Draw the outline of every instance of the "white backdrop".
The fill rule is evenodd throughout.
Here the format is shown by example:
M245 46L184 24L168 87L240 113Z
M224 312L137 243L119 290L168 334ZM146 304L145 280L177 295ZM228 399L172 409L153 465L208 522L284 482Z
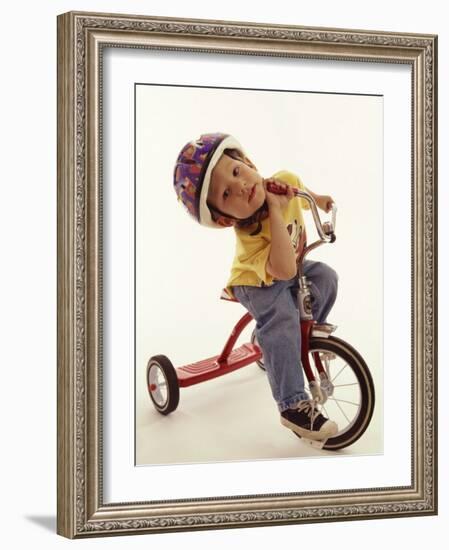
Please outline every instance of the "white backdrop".
M279 0L275 6L259 4L255 13L253 4L230 0L223 5L197 0L187 4L177 1L168 3L157 0L151 2L104 0L46 2L34 6L22 1L3 7L4 19L9 22L1 36L3 59L2 116L2 191L2 214L0 221L3 236L2 305L2 360L5 384L0 405L2 416L2 500L3 540L6 547L60 548L75 544L83 548L99 545L141 547L162 544L166 547L227 548L231 545L244 548L254 544L266 548L276 545L309 544L327 540L336 548L376 548L398 537L409 549L420 548L445 537L445 528L449 515L448 472L443 466L440 470L440 517L356 522L163 535L70 542L55 536L56 492L56 292L56 152L55 126L56 122L56 14L73 9L123 13L130 13L350 28L364 28L400 31L440 33L440 97L447 97L449 89L448 33L444 5L436 1L392 3L385 0L376 1L375 9L367 9L366 4L347 0L336 4L330 1L296 6L285 0ZM448 105L440 101L440 152L448 149ZM443 227L440 234L440 281L447 280L449 273ZM440 182L448 180L448 162L445 154L440 154ZM449 462L447 438L440 439L440 465ZM441 283L439 294L441 313L449 302L446 288ZM443 364L439 375L441 392L449 385L447 370ZM439 201L442 206L449 201L447 186L441 184ZM443 395L440 401L440 418L448 417L449 407ZM440 338L441 357L446 357L448 350L447 338ZM440 331L444 337L448 330L447 320L441 314Z

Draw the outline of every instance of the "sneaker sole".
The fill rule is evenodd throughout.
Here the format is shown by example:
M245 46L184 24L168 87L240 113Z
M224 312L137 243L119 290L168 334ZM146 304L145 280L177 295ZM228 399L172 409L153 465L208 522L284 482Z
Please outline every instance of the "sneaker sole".
M300 427L281 416L281 424L290 429L300 436L305 438L319 441L327 439L335 435L338 431L338 427L336 423L332 421L328 420L323 424L318 432L307 430Z

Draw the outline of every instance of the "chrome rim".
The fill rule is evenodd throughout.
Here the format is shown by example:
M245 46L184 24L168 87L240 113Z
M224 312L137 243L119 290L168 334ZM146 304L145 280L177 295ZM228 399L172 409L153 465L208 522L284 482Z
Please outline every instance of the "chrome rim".
M168 398L168 385L167 380L163 371L160 366L156 363L152 363L149 368L148 377L148 388L151 395L154 401L159 407L163 407L166 405Z
M327 395L327 400L321 407L324 416L338 424L338 433L335 435L340 435L350 430L356 421L361 411L362 403L362 396L359 382L354 372L347 361L334 352L330 352L327 350L313 349L310 353L310 363L317 380L319 380L319 375L313 358L311 353L318 353L332 387L331 391Z

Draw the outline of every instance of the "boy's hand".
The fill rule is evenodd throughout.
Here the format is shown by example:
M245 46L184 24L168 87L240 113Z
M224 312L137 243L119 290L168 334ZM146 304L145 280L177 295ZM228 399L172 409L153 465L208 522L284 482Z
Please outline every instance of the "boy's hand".
M264 184L266 199L268 206L269 212L273 209L278 209L282 211L287 206L289 202L294 196L292 188L286 183L280 180L272 178L264 180ZM286 192L281 194L272 192L267 189L267 185L271 182L274 183L279 188Z
M332 204L334 201L331 196L323 195L315 195L314 199L318 207L326 213L330 211L332 207Z

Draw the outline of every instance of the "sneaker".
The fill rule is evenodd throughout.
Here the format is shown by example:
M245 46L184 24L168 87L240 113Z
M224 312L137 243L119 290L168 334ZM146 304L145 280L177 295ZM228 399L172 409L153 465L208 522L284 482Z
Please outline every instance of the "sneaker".
M305 400L299 402L297 408L285 410L281 412L281 423L288 428L292 430L300 436L312 440L325 440L337 433L338 428L336 423L325 418L317 409L317 403L313 400Z

